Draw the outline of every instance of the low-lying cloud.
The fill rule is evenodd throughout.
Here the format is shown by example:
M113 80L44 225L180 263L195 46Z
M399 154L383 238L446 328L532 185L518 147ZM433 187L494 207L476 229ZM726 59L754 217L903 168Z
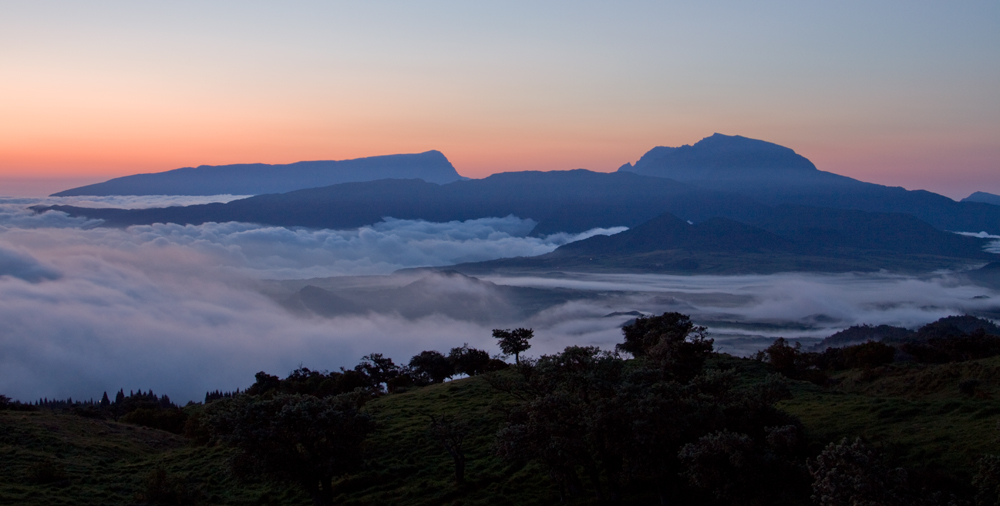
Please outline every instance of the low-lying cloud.
M293 229L237 223L211 223L199 226L157 225L120 229L95 227L100 223L55 212L36 214L26 209L38 199L6 199L0 202L0 393L22 399L99 396L104 390L151 388L179 400L198 399L207 390L245 387L259 369L283 375L300 364L321 370L354 365L361 356L376 350L402 360L425 349L445 349L467 343L490 348L490 328L433 314L412 320L394 314L366 314L330 319L293 314L257 290L258 280L354 274L387 274L397 269L547 252L571 240L623 229L595 230L585 234L527 237L535 223L512 216L446 223L388 219L372 226L348 231Z
M446 223L391 219L356 230L314 230L215 222L199 226L157 225L118 229L98 227L98 222L51 212L38 215L25 209L36 199L0 199L0 393L21 399L99 397L103 391L151 389L180 401L199 400L206 390L245 388L259 370L282 375L301 365L315 369L351 367L366 353L381 352L401 362L425 349L447 350L464 343L497 352L490 333L493 326L529 326L537 332L530 354L552 353L572 344L612 347L621 340L620 325L631 317L609 313L682 311L709 325L723 349L736 350L755 336L821 337L855 323L886 323L913 327L959 311L995 311L998 294L985 288L962 284L956 276L926 277L839 275L710 276L570 275L560 278L490 278L497 285L551 288L556 296L570 292L583 295L543 302L536 296L521 320L481 322L474 314L484 310L473 298L481 296L488 308L520 301L489 286L458 277L439 276L426 282L425 294L456 293L467 299L469 310L409 313L403 308L328 317L288 310L262 280L388 274L396 269L544 253L573 240L623 229L594 230L584 234L529 237L533 222L512 216ZM340 287L402 286L414 280L380 277L341 278Z

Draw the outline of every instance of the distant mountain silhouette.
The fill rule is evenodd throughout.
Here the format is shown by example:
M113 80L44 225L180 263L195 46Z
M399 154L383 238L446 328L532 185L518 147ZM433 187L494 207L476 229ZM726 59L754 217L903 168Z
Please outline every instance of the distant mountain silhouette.
M1000 195L993 194L985 192L974 192L974 193L962 200L961 202L974 202L990 204L996 205L1000 205Z
M504 259L449 267L458 271L472 274L518 271L631 271L677 273L729 274L793 271L837 272L885 270L898 271L922 271L973 264L997 259L996 255L982 251L984 240L941 231L909 215L795 206L779 206L744 223L718 217L692 224L668 213L619 234L594 237L562 246L549 254L527 258Z
M416 179L391 179L345 183L278 194L267 194L223 204L139 210L89 209L64 206L41 207L37 210L56 209L72 215L103 219L108 227L163 222L198 224L208 222L242 221L270 225L344 229L370 225L386 217L446 221L513 215L538 221L534 236L560 232L581 232L594 227L636 226L665 212L699 223L715 216L757 226L762 218L776 219L770 208L786 205L911 215L941 230L1000 233L1000 206L977 202L958 202L935 193L872 184L817 170L811 162L788 148L744 137L716 134L691 146L653 149L634 165L626 164L611 175L583 170L499 173L480 180L463 180L440 185ZM445 164L452 177L459 177L441 153L431 152L418 155L398 155L340 162L304 162L360 167L378 160L429 159ZM881 229L880 235L871 236L872 244L893 240L894 229ZM812 216L828 224L834 215L825 210ZM803 236L813 233L798 219L792 221ZM813 234L816 241L837 242L831 235ZM247 189L228 188L224 193L254 193ZM169 193L172 189L159 185L150 192ZM202 188L205 193L219 193L223 190Z
M677 147L655 147L644 155L633 167L624 166L618 170L673 179L686 182L697 182L718 186L733 187L739 185L768 186L775 183L811 185L853 181L842 176L817 170L814 164L791 149L775 144L739 136L728 136L717 133L694 144Z
M339 161L307 161L281 165L257 164L240 164L178 169L160 173L131 175L59 192L53 196L162 195L253 195L288 192L301 189L327 186L339 183L369 181L384 179L421 179L430 183L445 184L463 179L440 151L429 151L423 153L380 156Z
M694 144L677 147L656 147L649 151L633 166L626 164L618 171L668 178L710 189L739 193L768 205L793 204L867 211L911 214L943 230L1000 233L1000 209L992 208L981 202L958 202L937 194L921 190L913 191L864 182L816 169L812 162L790 149L771 143L739 136L728 136L717 133Z
M668 211L692 220L702 220L715 216L745 216L765 212L768 208L746 197L703 189L667 179L627 173L599 173L582 170L545 172L526 171L497 174L486 178L438 185L418 180L385 180L357 183L348 183L281 194L263 195L221 204L135 210L83 208L66 206L38 207L39 211L50 209L64 211L72 215L103 219L109 227L164 222L187 224L238 221L271 225L342 229L370 225L388 217L442 222L513 215L539 222L532 234L541 235L559 232L579 233L595 227L634 226Z

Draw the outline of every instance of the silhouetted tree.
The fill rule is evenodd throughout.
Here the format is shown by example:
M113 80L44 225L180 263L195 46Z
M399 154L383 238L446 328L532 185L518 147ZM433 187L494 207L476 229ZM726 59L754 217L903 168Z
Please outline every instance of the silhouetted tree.
M529 349L530 345L529 341L533 336L533 329L518 328L516 329L493 329L493 337L499 340L499 346L502 352L506 355L514 355L516 364L520 365L519 354Z
M469 376L474 376L488 371L490 367L491 358L486 351L468 347L467 342L461 347L452 348L449 353L448 359L453 365L457 373L465 374Z
M695 326L687 315L674 312L651 317L638 317L633 323L622 328L624 342L617 345L616 350L627 352L640 359L650 360L659 364L662 369L681 381L687 381L700 371L706 358L713 351L713 340L707 338L705 327Z
M401 371L400 367L395 364L391 358L385 357L379 353L372 353L361 358L361 362L355 367L355 371L363 374L368 378L371 387L377 390L381 390L383 384L387 383L394 378L400 375Z
M440 383L454 375L454 366L444 355L436 351L424 351L419 354L412 357L408 364L411 372L419 382Z

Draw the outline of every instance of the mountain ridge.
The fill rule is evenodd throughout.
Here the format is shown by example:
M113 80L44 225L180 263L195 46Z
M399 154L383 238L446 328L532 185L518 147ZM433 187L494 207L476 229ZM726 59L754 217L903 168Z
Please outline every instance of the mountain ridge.
M265 164L259 163L188 167L157 173L139 174L115 178L105 182L69 189L53 194L53 196L163 195L253 195L279 193L349 182L360 182L384 179L422 179L431 183L444 184L463 179L441 151L432 150L423 153L386 155L346 160L304 161L287 164Z

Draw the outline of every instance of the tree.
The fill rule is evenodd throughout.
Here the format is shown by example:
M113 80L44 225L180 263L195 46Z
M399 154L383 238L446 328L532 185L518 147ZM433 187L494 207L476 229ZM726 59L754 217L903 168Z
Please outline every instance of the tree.
M639 317L633 323L622 328L624 342L617 345L615 349L632 354L636 358L649 360L658 364L663 370L668 371L677 379L686 381L693 377L701 370L705 360L713 350L713 340L706 338L706 328L694 325L688 316L680 313L673 312L651 317Z
M418 381L434 383L440 383L454 375L454 366L444 355L436 351L424 351L419 354L412 357L408 365L416 376Z
M533 336L533 329L518 328L513 330L507 329L493 329L493 337L499 340L499 346L502 352L506 355L514 355L516 364L520 365L519 354L529 349L530 345L529 341Z
M270 398L242 396L213 403L208 416L213 435L217 440L236 449L236 453L231 463L234 472L243 477L254 476L276 481L297 483L312 499L316 506L331 505L333 495L332 486L335 478L359 469L362 464L361 443L376 426L369 416L358 411L356 397L349 394L333 397L319 398L309 395L294 395L280 394Z
M461 347L452 348L449 353L448 359L453 365L456 372L470 376L474 376L488 371L490 366L491 358L486 351L468 347L467 342Z
M372 387L377 390L381 390L383 384L387 383L394 378L400 375L401 371L399 366L394 363L391 358L385 357L379 353L373 353L362 357L360 364L355 367L355 371L363 374L369 378Z

